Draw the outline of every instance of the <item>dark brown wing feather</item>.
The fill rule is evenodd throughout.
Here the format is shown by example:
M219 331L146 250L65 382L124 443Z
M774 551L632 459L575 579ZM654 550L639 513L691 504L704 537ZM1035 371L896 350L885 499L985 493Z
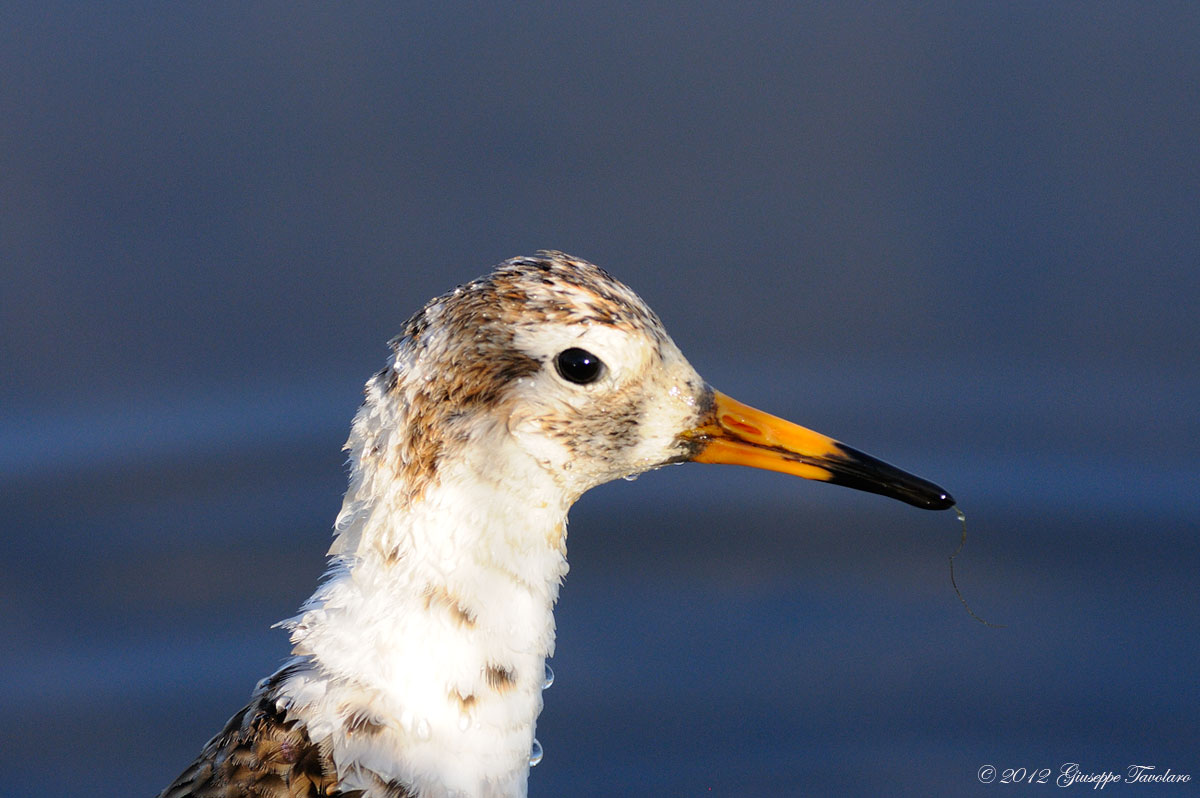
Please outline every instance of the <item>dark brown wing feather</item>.
M303 727L285 717L274 705L272 683L255 695L250 704L231 718L223 730L207 743L197 760L160 794L160 798L294 798L313 796L362 796L362 791L341 792L337 788L336 770L325 747L312 743Z
M335 767L326 745L313 744L302 725L277 708L276 696L279 685L294 673L300 663L292 663L274 674L254 694L249 704L230 719L222 731L208 742L197 759L169 786L160 794L159 798L315 798L319 796L338 796L342 798L367 798L362 789L340 791ZM404 785L378 780L369 791L372 798L417 798Z

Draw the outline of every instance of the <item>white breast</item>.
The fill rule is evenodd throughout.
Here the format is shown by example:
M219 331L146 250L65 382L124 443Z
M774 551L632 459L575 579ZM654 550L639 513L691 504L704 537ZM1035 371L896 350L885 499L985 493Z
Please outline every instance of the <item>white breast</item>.
M281 685L281 698L305 721L312 741L328 740L345 790L395 780L418 789L422 796L524 796L546 658L553 653L554 625L552 610L567 567L565 556L565 509L560 491L535 463L502 447L491 447L486 464L468 455L456 458L417 502L401 507L387 487L364 497L347 496L347 540L356 541L355 551L342 552L328 579L290 625L296 653L314 663ZM387 482L366 480L378 488Z

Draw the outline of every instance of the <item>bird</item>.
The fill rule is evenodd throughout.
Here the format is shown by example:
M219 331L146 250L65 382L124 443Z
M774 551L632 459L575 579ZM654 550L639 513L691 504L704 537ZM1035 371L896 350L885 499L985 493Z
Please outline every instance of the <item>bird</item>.
M159 798L274 798L330 795L365 798L507 798L527 795L529 772L542 750L534 735L555 640L554 607L567 569L567 512L583 492L603 483L681 462L744 465L881 494L924 509L946 510L956 503L943 488L825 436L734 400L709 386L688 363L654 312L628 287L594 264L556 250L506 260L485 275L431 300L405 323L385 367L369 379L347 443L350 474L323 580L293 618L284 622L293 648L281 668L257 684L248 702Z

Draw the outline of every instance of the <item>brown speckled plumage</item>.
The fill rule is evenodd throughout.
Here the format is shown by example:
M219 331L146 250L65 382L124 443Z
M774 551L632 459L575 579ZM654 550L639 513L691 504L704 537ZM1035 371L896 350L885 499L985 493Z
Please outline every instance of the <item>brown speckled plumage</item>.
M250 703L230 719L223 730L208 742L195 762L161 793L159 798L312 798L318 796L341 796L345 798L358 798L364 795L363 790L339 791L336 770L326 747L312 743L303 727L275 705L274 689L289 674L287 668L277 674L256 692ZM411 798L411 794L398 788L391 793L395 798Z

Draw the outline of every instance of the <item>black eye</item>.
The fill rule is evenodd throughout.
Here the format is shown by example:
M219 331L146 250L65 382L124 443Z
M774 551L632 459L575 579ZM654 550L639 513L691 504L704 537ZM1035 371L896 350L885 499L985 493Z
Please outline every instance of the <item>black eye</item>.
M558 354L555 360L557 372L567 381L579 384L587 384L595 381L604 372L604 364L598 357L591 353L578 348L569 348Z

